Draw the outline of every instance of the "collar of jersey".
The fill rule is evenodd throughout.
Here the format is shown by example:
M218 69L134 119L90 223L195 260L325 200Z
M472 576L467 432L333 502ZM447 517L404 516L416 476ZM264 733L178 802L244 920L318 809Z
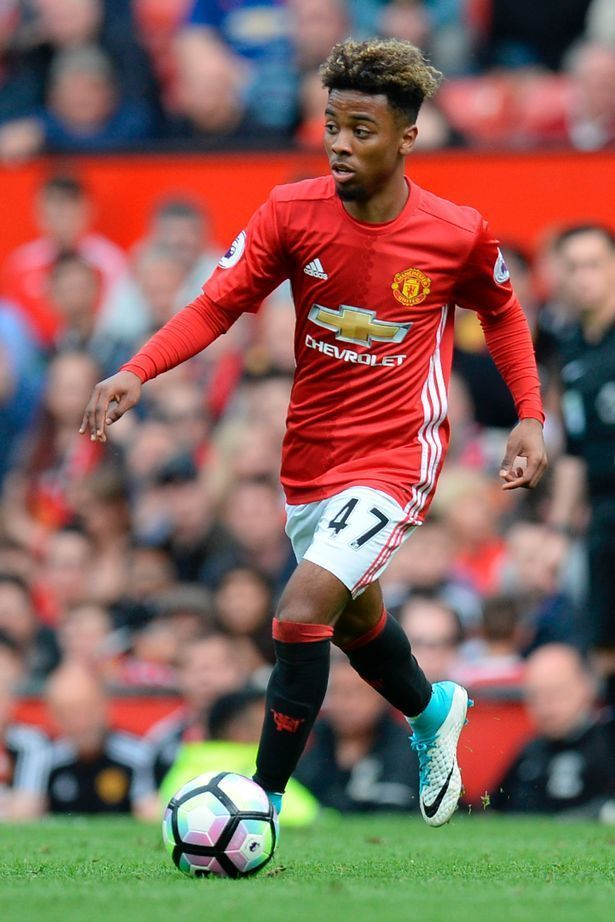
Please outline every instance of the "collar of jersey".
M362 222L355 219L348 213L339 197L335 195L338 208L346 220L352 224L355 228L369 235L380 235L387 234L396 229L397 225L404 222L415 209L418 201L419 188L415 183L411 183L406 176L405 178L409 193L407 200L401 212L393 219L387 222L381 223Z

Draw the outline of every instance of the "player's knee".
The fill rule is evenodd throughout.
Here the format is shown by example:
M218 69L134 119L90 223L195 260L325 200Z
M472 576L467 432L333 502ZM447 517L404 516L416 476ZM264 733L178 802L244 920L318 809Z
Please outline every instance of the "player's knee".
M370 620L365 612L357 613L352 615L345 611L335 626L333 638L333 643L342 649L357 640L368 632L373 625L373 619Z
M281 621L305 624L332 624L335 619L335 613L330 612L314 600L307 598L302 598L290 596L281 600L275 615L276 618Z

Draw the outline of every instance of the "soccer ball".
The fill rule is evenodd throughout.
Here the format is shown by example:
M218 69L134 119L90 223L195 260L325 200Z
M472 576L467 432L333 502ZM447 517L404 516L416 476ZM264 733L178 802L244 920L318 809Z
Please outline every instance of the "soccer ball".
M239 774L231 772L210 772L198 776L187 783L172 797L166 809L162 825L164 842L177 868L189 875L199 877L212 875L235 878L251 875L266 865L273 855L278 837L278 821L274 810L262 788L253 781Z

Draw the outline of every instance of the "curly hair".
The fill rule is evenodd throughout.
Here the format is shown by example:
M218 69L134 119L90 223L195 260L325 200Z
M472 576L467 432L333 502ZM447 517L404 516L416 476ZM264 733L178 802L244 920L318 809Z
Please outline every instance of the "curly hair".
M333 47L327 59L320 67L320 75L324 86L330 90L352 90L373 95L382 94L386 96L391 107L404 117L411 121L415 120L424 99L432 96L440 85L444 75L429 64L420 49L408 42L394 39L371 39L363 42L347 39Z

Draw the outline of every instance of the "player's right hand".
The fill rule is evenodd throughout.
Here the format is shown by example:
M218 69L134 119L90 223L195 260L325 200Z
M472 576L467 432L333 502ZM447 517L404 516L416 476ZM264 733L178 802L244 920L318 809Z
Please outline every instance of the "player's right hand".
M123 416L125 412L137 404L140 398L142 385L140 380L134 373L127 371L122 371L96 384L85 410L79 432L83 434L89 432L92 441L106 442L106 427L115 422Z

